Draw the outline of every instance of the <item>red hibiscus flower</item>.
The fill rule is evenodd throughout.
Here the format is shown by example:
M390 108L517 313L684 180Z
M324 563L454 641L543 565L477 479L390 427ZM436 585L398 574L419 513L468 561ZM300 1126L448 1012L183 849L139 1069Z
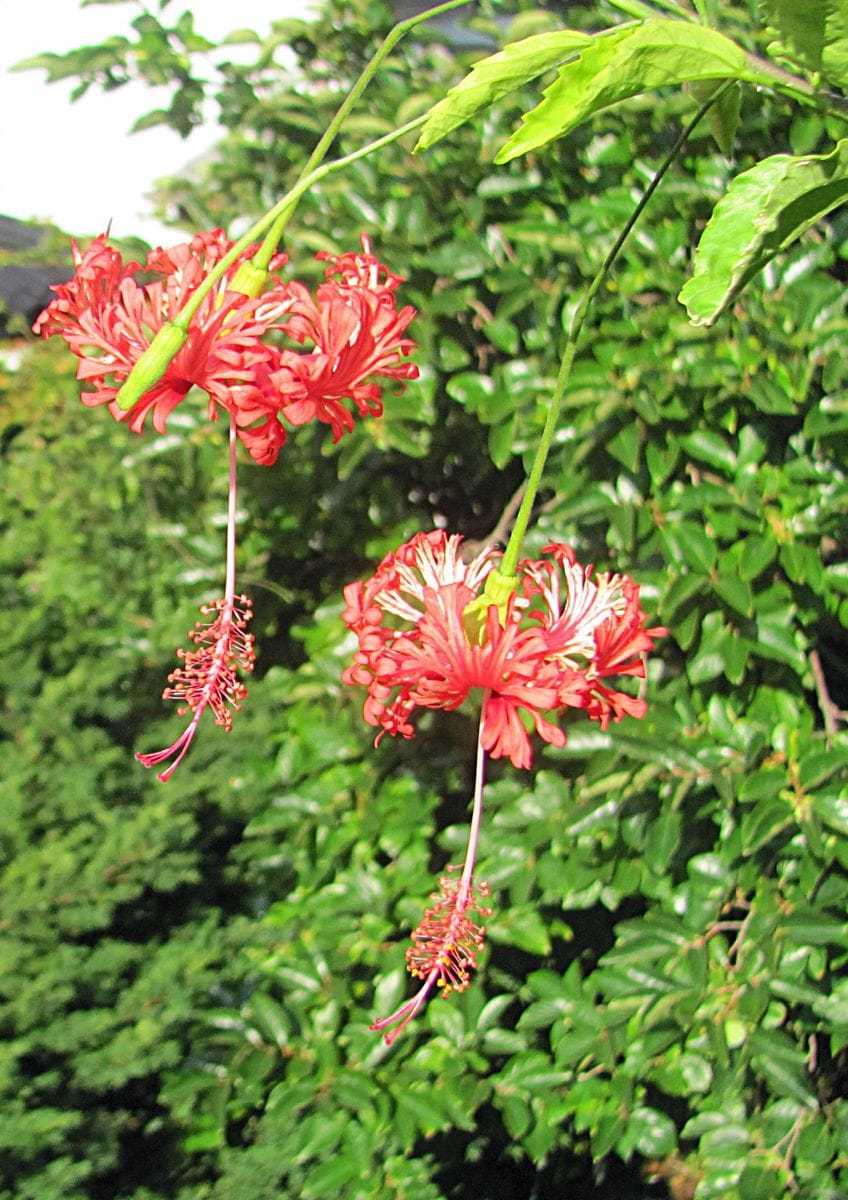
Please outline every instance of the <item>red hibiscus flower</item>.
M34 330L46 337L59 333L80 360L77 377L93 387L81 396L86 405L108 404L112 415L140 433L149 414L156 431L165 433L167 417L195 386L208 394L211 420L224 408L235 419L239 438L259 464L273 465L286 438L284 420L295 426L316 419L331 425L334 441L353 426L353 415L342 403L349 400L361 415L382 413L380 378L415 379L418 367L404 359L415 344L403 335L415 312L409 305L397 312L393 292L400 282L371 253L365 238L362 252L328 258L327 278L313 297L301 284L281 281L276 273L287 260L281 253L271 261L268 288L256 298L232 287L239 269L257 250L249 246L218 280L192 316L185 341L154 384L126 411L117 406L116 397L156 334L176 317L208 273L233 246L221 230L211 230L169 250L155 249L143 263L125 262L102 235L83 253L73 244L76 273L72 280L55 288L57 297L38 318ZM283 331L295 344L312 343L310 352L297 352L273 340Z
M331 426L334 442L353 427L353 416L342 402L350 399L360 415L382 415L381 388L373 380L374 376L404 380L418 377L418 367L403 359L416 344L403 336L416 311L410 305L396 311L394 292L403 279L390 273L370 252L368 240L363 238L363 251L335 257L322 252L318 257L327 260L326 282L318 286L314 300L302 285L292 284L293 301L285 329L287 336L300 343L311 342L314 349L308 355L283 351L278 374L274 378L284 396L283 415L294 426L316 419Z
M638 588L628 576L603 573L592 579L593 569L580 566L567 546L551 543L541 560L524 560L518 565L518 586L501 609L493 603L487 610L484 627L472 640L468 632L467 609L479 596L500 555L488 549L467 565L460 556L461 538L438 531L417 536L386 557L372 578L346 587L343 619L359 640L353 664L343 673L344 683L366 688L364 719L383 732L412 737L411 716L416 708L456 709L476 687L489 693L481 745L492 757L508 757L516 767L528 767L533 760L528 725L553 746L565 745L566 734L555 721L568 708L580 708L605 728L610 720L644 715L645 702L610 688L602 681L612 674L645 675L642 655L665 630L645 629Z
M127 261L100 235L84 253L73 243L76 274L71 281L54 288L58 296L39 317L33 329L45 337L59 333L80 360L77 377L94 388L81 394L86 405L108 404L112 415L140 433L148 414L157 432L165 432L167 417L195 385L209 395L209 417L217 416L216 404L234 414L239 424L246 424L280 398L271 392L270 373L276 363L276 352L260 340L272 328L277 328L291 301L290 293L273 274L270 289L256 299L230 287L238 268L257 248L249 247L227 270L205 298L190 323L188 337L157 382L126 412L118 408L115 397L159 329L174 319L207 274L233 246L220 229L197 234L190 243L151 251L144 264ZM273 273L285 263L287 256L277 255L270 266ZM139 283L139 272L153 279Z

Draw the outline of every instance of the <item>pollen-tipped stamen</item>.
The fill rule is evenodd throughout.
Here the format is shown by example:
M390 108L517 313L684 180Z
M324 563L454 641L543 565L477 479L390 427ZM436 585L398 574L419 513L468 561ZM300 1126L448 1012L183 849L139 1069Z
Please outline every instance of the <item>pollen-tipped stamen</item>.
M250 601L244 596L219 600L200 609L204 615L217 614L210 623L199 622L189 636L199 649L176 652L183 664L168 676L168 684L162 698L183 701L178 711L180 716L192 712L192 719L184 732L172 746L162 751L135 756L146 767L156 766L177 754L175 761L164 771L158 774L159 781L167 782L187 751L204 711L209 707L217 724L230 731L233 711L238 711L247 693L236 673L237 669L247 672L252 671L255 661L252 635L244 631L252 615Z
M436 902L427 910L412 936L412 945L406 951L407 969L412 976L424 980L416 995L389 1016L376 1020L369 1028L383 1033L386 1044L390 1044L423 1007L434 988L438 986L443 997L454 991L463 991L470 983L471 971L477 967L477 954L484 944L485 926L476 924L471 917L475 913L484 918L491 916L492 910L481 903L489 894L488 884L482 882L475 887L473 877L481 821L485 765L483 738L489 694L488 690L484 693L479 724L473 805L465 858L459 881L452 876L458 867L448 865L447 872L440 880L440 890L430 897Z
M476 889L446 874L440 880L440 891L430 897L437 902L427 910L412 936L413 943L406 952L407 969L412 976L424 981L417 994L389 1016L375 1021L370 1028L375 1031L390 1030L383 1038L389 1045L421 1009L434 988L439 988L443 997L454 991L461 992L469 986L472 971L477 965L477 954L484 944L485 927L472 921L472 914L476 913L483 917L491 915L491 909L480 904L478 900L488 897L488 887L484 882ZM448 872L455 872L459 867L448 866Z

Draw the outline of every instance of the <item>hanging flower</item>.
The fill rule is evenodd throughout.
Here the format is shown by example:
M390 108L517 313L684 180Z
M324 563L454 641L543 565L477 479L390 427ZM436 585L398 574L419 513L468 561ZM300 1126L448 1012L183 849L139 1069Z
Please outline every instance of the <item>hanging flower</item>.
M145 262L127 261L100 235L84 253L73 242L74 278L54 288L58 297L42 312L33 329L44 337L59 333L80 360L77 378L93 387L81 395L87 406L107 404L112 415L140 433L149 415L156 432L165 433L168 416L194 386L208 393L210 420L222 409L235 418L239 437L257 463L273 465L286 438L284 420L295 426L316 419L331 425L334 441L353 426L353 416L342 402L349 399L361 415L382 413L381 388L374 378L415 379L418 367L404 359L415 344L403 335L415 312L409 305L397 312L393 292L401 281L372 255L366 238L361 253L319 257L330 261L314 299L302 284L281 281L276 273L288 259L279 253L271 261L266 289L257 297L238 289L257 247L249 246L228 268L200 304L184 337L171 325L211 269L232 249L233 243L218 229L196 235L190 243L151 251ZM154 381L126 410L115 399L157 334L167 328L177 334L177 351ZM310 352L299 352L264 339L282 330L294 344L312 343Z
M396 311L394 292L403 279L393 274L371 254L368 238L362 237L363 252L334 256L321 252L317 258L327 260L326 281L317 288L314 300L302 285L292 284L293 303L285 328L287 336L300 343L312 342L312 352L306 355L283 351L275 381L285 399L282 411L287 421L296 426L316 419L331 426L334 442L353 427L353 416L342 401L351 400L361 416L383 414L381 387L373 381L375 376L403 380L418 378L418 366L403 359L416 345L403 335L416 312L410 305Z
M156 432L165 433L167 417L195 385L209 396L209 416L214 419L219 405L245 424L278 400L269 378L278 354L261 340L271 328L277 328L291 301L290 293L273 273L287 261L285 255L276 255L271 264L270 288L257 298L230 288L238 269L257 249L251 246L231 265L205 297L189 325L188 336L159 379L125 412L114 402L119 390L158 332L179 313L203 279L233 246L220 229L199 233L188 243L149 252L145 263L127 261L100 235L84 253L73 243L76 274L70 282L54 287L57 297L38 318L33 329L44 337L59 333L80 360L76 377L94 388L80 397L89 406L108 404L112 415L140 433L149 414Z
M478 599L500 556L489 548L468 564L460 558L461 537L437 531L417 536L384 559L372 579L347 586L343 619L359 640L353 663L343 674L345 684L366 688L364 719L383 733L412 737L411 716L416 708L456 709L475 688L490 690L481 745L492 757L508 757L516 767L528 767L533 759L527 723L548 743L562 747L567 737L556 721L568 708L582 709L605 729L610 720L645 715L645 701L612 689L603 681L611 675L645 676L643 655L666 630L646 627L637 587L628 576L603 572L593 579L593 568L578 565L571 549L557 542L545 547L543 559L520 562L517 587L501 607L489 605L480 634L470 639L466 617L469 606Z

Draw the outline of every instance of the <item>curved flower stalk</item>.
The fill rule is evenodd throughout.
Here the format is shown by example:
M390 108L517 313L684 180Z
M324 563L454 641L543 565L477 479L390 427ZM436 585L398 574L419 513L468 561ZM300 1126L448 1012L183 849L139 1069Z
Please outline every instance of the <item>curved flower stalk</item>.
M190 243L151 251L144 263L126 262L102 235L83 253L74 242L75 278L54 288L57 295L33 326L44 338L59 333L80 360L77 377L94 388L81 394L87 406L107 404L112 415L140 433L149 415L157 432L164 433L168 416L194 386L208 393L210 420L222 409L235 419L239 437L257 463L273 465L286 439L285 421L298 426L314 419L331 424L335 441L353 427L353 417L342 401L351 401L361 415L382 413L382 390L375 378L403 380L417 378L418 368L405 357L415 346L404 334L416 310L408 306L396 311L394 290L401 281L374 257L366 237L361 252L319 257L328 260L326 279L313 298L303 284L281 281L278 273L288 259L283 253L272 256L264 292L255 296L249 278L251 245L235 259L201 301L184 332L173 324L207 275L234 246L219 228L196 235ZM170 329L180 347L128 409L121 406L118 394L157 336ZM311 350L299 352L262 339L284 333L298 346L311 341ZM139 282L139 273L154 277L152 282Z
M489 604L480 631L470 638L468 616L486 596L484 586L501 556L489 548L467 565L460 556L461 537L438 531L419 534L385 558L372 578L346 587L343 619L359 640L353 663L343 674L345 684L366 688L364 719L383 733L413 737L411 717L416 708L457 709L475 687L490 691L481 745L493 758L508 757L516 767L530 767L533 753L525 721L548 743L563 747L567 735L556 722L569 708L581 709L604 728L626 715L644 716L645 701L609 687L605 680L614 675L645 676L643 655L666 630L646 627L637 585L626 575L601 573L593 579L593 568L580 566L569 547L555 542L545 548L544 559L519 562L516 588L501 605Z

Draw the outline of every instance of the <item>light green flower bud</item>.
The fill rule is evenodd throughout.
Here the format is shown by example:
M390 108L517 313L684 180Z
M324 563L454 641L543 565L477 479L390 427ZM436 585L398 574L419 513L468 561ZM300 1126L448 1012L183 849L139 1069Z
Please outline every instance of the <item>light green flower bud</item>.
M171 323L166 323L159 330L148 347L141 355L133 367L127 379L117 393L115 402L121 411L129 410L161 379L171 362L187 340L188 332Z

